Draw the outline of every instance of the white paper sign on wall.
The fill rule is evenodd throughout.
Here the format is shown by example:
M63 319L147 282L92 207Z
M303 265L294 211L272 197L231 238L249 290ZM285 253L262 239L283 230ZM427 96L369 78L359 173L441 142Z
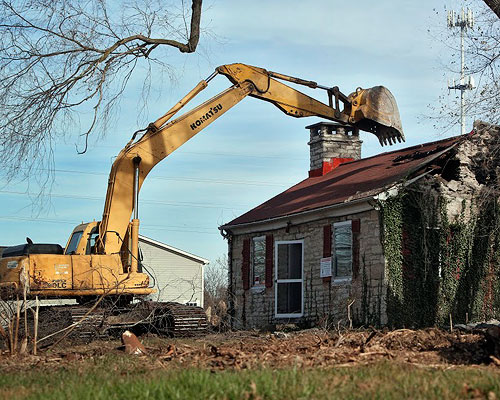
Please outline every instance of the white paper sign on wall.
M321 278L326 277L331 277L332 275L332 257L327 257L325 258L321 258L320 263L320 276Z

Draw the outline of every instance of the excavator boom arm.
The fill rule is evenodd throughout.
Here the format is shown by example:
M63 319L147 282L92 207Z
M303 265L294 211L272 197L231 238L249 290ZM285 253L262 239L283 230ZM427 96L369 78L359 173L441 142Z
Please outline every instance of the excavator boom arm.
M150 128L138 141L125 147L114 161L109 178L104 211L100 228L100 235L101 241L104 245L104 254L110 254L119 252L134 208L133 196L134 192L134 158L140 158L138 181L138 189L139 191L146 177L155 165L230 109L249 94L251 84L240 86L233 86L159 129L155 130Z
M246 97L250 96L270 102L287 114L295 117L318 116L331 120L355 125L359 122L363 123L361 129L374 133L378 136L385 135L390 139L403 138L401 128L383 125L389 132L381 132L378 121L372 122L361 109L362 104L358 100L366 93L358 91L348 98L340 93L337 88L329 89L330 101L328 105L317 100L275 79L282 79L312 87L321 87L314 82L286 76L243 64L232 64L218 67L216 72L223 74L233 83L231 87L177 118L169 122L173 115L205 88L208 82L214 75L205 81L201 82L166 114L150 125L142 137L136 141L131 140L119 154L114 162L110 173L104 211L99 230L98 252L102 254L119 253L134 207L134 174L136 178L136 191L140 190L145 178L155 165ZM344 109L339 111L339 99L344 104ZM134 163L139 166L136 176ZM374 131L373 126L377 126L378 132Z

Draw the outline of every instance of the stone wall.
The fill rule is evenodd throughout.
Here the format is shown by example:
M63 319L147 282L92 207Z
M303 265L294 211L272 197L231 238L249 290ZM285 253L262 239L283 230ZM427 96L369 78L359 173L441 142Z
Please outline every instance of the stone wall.
M322 167L323 162L330 162L332 158L352 158L355 160L361 159L361 146L362 142L359 138L359 132L355 131L353 127L341 126L331 123L323 122L310 126L310 139L309 143L310 149L310 170L314 170Z
M384 259L380 236L378 211L370 211L338 218L323 219L283 229L233 236L232 267L232 285L234 296L234 328L254 328L265 329L280 323L298 323L307 326L335 324L339 321L347 325L347 305L354 299L352 312L355 323L386 323L385 308ZM243 291L242 272L242 254L243 240L272 233L275 241L304 239L304 316L299 319L284 320L275 318L275 282L271 288L251 288ZM324 283L320 275L320 260L323 255L323 226L351 219L360 219L360 232L359 236L360 250L359 258L360 263L358 276L349 283ZM275 272L273 267L273 280Z
M474 124L474 134L469 136L457 149L454 158L450 161L455 163L456 172L454 176L449 177L445 180L441 179L437 193L445 198L448 203L448 217L451 221L460 214L466 204L466 219L470 218L470 203L473 198L476 205L480 204L483 196L489 197L498 191L500 176L500 164L498 153L500 146L500 126L490 124L477 120Z

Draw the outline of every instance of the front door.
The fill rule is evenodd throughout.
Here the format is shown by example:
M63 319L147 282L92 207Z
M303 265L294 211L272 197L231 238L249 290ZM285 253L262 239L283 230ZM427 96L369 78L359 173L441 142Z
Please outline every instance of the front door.
M294 318L303 316L303 240L295 240L293 241L277 241L275 248L275 274L276 278L275 293L275 316L279 318Z

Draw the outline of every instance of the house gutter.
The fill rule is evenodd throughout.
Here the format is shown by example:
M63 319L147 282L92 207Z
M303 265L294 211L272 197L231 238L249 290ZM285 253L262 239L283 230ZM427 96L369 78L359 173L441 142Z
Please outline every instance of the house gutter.
M336 204L292 214L241 224L233 225L224 225L218 228L224 237L228 234L242 234L252 232L256 232L261 225L265 225L262 230L264 231L278 229L287 227L290 223L295 224L307 222L311 222L329 217L341 216L347 214L354 214L374 209L374 206L370 204L370 200L374 200L373 196L363 198ZM340 210L336 213L331 213L332 210ZM327 213L329 215L323 215Z

